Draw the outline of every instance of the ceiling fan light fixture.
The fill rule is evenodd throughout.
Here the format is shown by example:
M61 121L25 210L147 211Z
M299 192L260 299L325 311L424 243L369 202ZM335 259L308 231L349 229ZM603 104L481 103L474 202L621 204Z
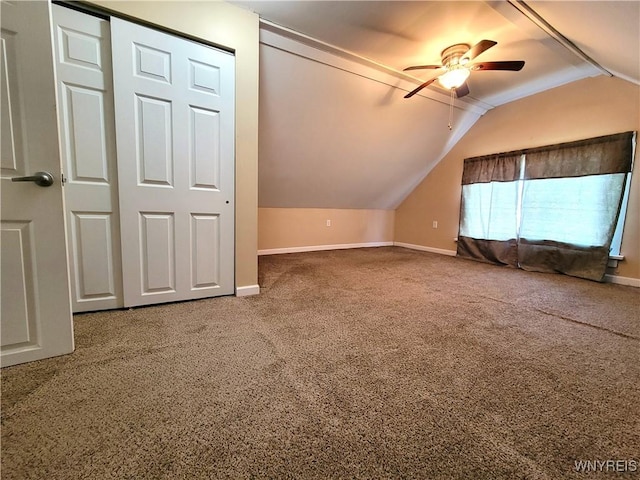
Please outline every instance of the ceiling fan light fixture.
M453 103L454 94L458 99L470 93L466 80L469 76L471 71L490 71L494 70L511 71L518 71L522 69L525 63L524 61L492 61L476 63L469 63L484 52L496 45L496 41L484 39L471 47L467 43L456 44L446 48L441 53L442 64L438 65L418 65L407 67L404 71L427 69L432 70L446 69L443 75L432 77L407 94L404 98L410 98L423 89L429 86L437 80L442 87L450 91Z
M457 88L461 86L466 81L470 74L470 70L466 68L456 68L448 71L439 77L438 76L438 81L444 88L449 89Z

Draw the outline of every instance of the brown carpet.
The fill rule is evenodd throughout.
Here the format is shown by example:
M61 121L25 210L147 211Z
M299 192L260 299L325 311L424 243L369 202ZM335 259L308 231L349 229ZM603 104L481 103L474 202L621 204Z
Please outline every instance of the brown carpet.
M640 300L639 289L491 266L460 259L390 247L261 257L260 265L261 296L240 298L230 297L120 311L77 315L75 354L2 370L2 479L202 479L206 478L377 479L492 479L634 478L640 474L640 439ZM619 460L616 473L609 463L605 472L576 473L576 461Z

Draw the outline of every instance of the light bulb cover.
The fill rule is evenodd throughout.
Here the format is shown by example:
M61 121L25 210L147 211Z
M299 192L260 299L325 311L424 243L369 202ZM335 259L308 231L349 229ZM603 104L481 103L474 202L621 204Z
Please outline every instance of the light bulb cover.
M466 68L462 67L463 68L456 68L448 71L439 77L438 76L438 81L443 87L447 89L458 88L466 81L470 74L470 70Z

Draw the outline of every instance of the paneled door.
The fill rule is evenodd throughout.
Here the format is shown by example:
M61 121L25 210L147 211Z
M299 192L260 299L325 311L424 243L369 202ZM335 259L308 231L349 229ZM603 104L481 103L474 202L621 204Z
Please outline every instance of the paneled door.
M234 294L234 57L229 53L112 17L111 26L114 84L123 270L124 304L131 306Z
M0 358L2 367L72 352L74 347L65 237L61 172L55 105L55 89L50 20L50 4L46 2L4 2L0 3L1 15L0 81L1 85L1 146L0 171L1 209L0 216L1 232L0 245L1 267Z
M55 63L58 86L58 114L61 133L61 149L66 176L65 193L72 304L74 312L81 312L123 307L117 179L110 26L107 20L57 5L53 5Z

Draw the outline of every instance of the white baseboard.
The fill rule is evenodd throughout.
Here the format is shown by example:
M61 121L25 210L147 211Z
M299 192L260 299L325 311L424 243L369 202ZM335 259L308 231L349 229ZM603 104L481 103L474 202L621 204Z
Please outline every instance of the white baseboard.
M605 277L605 282L610 283L623 285L636 287L640 288L640 279L619 276L606 274Z
M327 245L305 246L258 250L258 255L268 255L279 254L294 253L318 251L333 250L359 248L379 247L386 246L393 246L395 242L370 242L366 243L337 244Z
M410 249L429 252L439 254L450 256L456 256L456 251L423 246L421 245L412 244L400 242L394 242L393 244L396 246L402 247Z
M259 285L250 285L248 286L244 286L236 287L236 296L239 297L249 296L253 295L257 295L260 293L260 289Z

